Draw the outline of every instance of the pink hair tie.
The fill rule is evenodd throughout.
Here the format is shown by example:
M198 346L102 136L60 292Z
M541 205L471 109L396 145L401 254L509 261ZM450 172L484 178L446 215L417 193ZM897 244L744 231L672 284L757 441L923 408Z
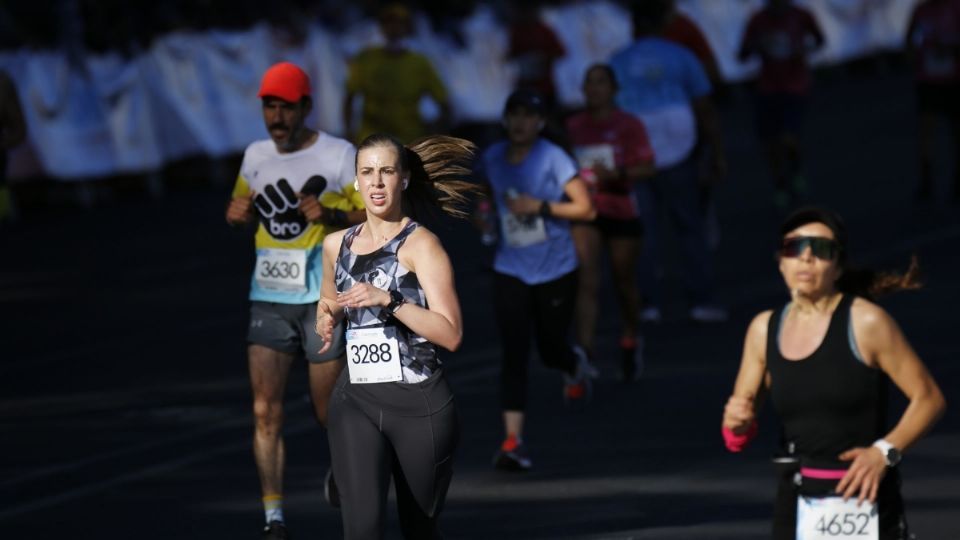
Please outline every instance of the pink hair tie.
M736 434L729 428L725 426L722 429L722 434L726 448L731 452L741 452L746 446L758 433L758 425L755 419L743 434Z

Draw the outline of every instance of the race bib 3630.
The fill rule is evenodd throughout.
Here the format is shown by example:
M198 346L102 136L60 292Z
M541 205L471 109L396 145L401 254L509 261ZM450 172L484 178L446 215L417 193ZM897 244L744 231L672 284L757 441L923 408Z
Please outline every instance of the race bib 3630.
M255 278L259 286L266 290L286 292L302 292L306 290L306 280L307 266L305 250L291 249L265 249L257 249L257 259L254 272Z

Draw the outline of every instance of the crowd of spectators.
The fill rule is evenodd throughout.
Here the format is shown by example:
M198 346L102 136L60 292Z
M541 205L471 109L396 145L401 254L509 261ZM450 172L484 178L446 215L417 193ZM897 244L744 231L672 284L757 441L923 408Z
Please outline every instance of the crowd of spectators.
M165 0L143 4L111 0L37 0L29 2L0 3L0 49L78 47L91 52L121 51L128 54L149 46L158 36L177 31L233 30L244 29L265 21L296 36L308 22L316 22L331 30L343 29L365 19L373 19L384 2L373 0L359 0L347 3L333 0L276 0L268 3L252 0ZM455 22L470 14L478 2L474 0L423 0L415 2L404 2L413 10L426 14L435 31L449 33L456 38ZM505 20L512 5L522 4L532 7L563 3L559 2L508 2L503 0L488 2Z

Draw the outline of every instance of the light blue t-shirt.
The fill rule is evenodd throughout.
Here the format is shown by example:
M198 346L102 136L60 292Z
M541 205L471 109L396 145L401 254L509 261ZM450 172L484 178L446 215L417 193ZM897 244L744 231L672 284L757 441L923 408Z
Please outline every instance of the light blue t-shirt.
M697 129L691 101L710 94L711 86L706 74L696 57L689 51L681 46L657 37L644 37L618 52L611 58L610 63L619 83L617 101L621 108L640 118L645 125L654 152L656 168L665 168L677 164L689 155L696 143Z
M619 82L618 104L625 110L638 114L674 105L687 104L692 100L709 94L711 90L709 79L696 57L688 50L679 45L657 37L648 37L639 39L613 55L610 62Z
M492 189L498 215L502 217L510 214L506 204L507 191L512 190L538 199L556 202L563 198L566 184L577 175L577 169L572 158L556 145L544 139L538 139L520 164L510 164L506 158L508 143L504 141L494 144L483 153L479 169ZM494 269L498 272L515 277L529 285L535 285L555 280L576 269L578 265L568 220L535 216L529 219L543 219L545 240L520 247L511 246L508 241L503 219L500 220L500 239L494 261Z

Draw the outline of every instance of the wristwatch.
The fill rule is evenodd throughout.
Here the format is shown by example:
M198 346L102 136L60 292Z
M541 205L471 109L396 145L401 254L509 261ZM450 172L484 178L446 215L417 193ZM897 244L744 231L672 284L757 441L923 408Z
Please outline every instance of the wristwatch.
M386 308L390 313L394 313L407 301L404 297L399 291L395 290L391 290L389 293L391 299L389 303Z
M879 449L882 453L888 467L896 467L900 462L902 458L901 452L889 442L884 439L879 439L873 443L873 446Z
M543 200L540 205L538 213L542 217L548 218L552 216L552 210L549 201Z

